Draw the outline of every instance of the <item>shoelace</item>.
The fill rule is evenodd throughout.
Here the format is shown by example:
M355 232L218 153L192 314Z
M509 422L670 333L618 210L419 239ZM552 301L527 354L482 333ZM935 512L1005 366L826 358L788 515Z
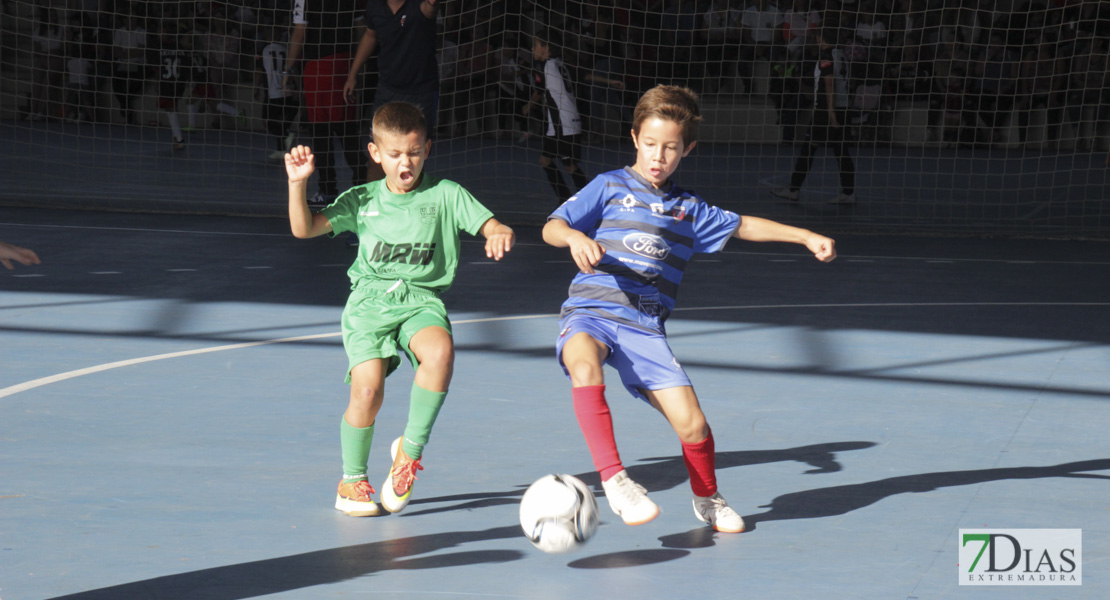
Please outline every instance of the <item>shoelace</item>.
M617 486L626 500L632 503L640 503L646 495L646 488L639 484L627 478L623 483L624 484Z
M709 498L709 514L715 517L728 516L732 514L737 514L727 503L723 497L718 496Z
M393 485L395 494L400 495L404 495L411 487L414 480L418 479L415 474L417 470L424 470L419 459L399 465L392 472ZM405 491L397 494L399 488Z
M367 480L363 479L355 483L354 487L358 495L364 495L369 498L376 493L373 487L369 484Z

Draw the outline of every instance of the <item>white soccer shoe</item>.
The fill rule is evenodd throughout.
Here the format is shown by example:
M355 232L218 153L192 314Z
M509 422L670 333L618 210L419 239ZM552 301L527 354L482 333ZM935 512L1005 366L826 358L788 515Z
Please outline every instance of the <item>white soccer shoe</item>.
M624 522L629 525L638 525L646 523L654 519L660 512L659 507L647 496L645 488L630 479L624 469L611 478L601 483L613 512L621 517Z

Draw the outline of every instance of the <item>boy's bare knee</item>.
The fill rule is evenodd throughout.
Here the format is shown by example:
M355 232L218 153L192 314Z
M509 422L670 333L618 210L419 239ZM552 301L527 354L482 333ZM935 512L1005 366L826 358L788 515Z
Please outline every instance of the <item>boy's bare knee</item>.
M448 343L439 343L430 345L422 349L422 353L420 357L420 366L426 365L433 368L450 370L453 368L454 354L453 344Z
M604 381L603 377L603 373L600 365L587 361L576 361L567 365L567 370L572 382L575 387L594 385L602 385Z
M360 408L368 408L374 406L382 396L382 391L381 386L373 385L364 385L352 384L351 388L350 397L352 405L355 405Z
M676 423L672 423L674 430L682 442L687 443L697 443L703 441L709 435L709 430L707 422L703 414L691 415L687 418Z

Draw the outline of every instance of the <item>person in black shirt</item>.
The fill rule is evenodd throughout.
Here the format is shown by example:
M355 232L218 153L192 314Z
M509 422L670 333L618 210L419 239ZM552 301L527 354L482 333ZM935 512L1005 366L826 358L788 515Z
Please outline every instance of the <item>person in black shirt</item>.
M814 84L814 111L808 139L804 141L788 186L771 188L772 195L792 201L798 201L799 191L811 168L817 148L824 146L829 147L836 156L840 171L841 192L831 202L837 204L851 204L855 202L854 186L855 180L855 168L845 140L848 101L844 54L834 45L836 38L835 28L826 28L819 33L820 53L813 70Z
M378 81L371 112L390 102L402 101L417 105L424 115L430 136L435 130L439 84L438 65L436 59L436 0L367 0L364 21L366 26L351 64L343 93L347 104L356 103L355 92L359 72L376 48L380 48L377 60L378 68ZM366 181L381 179L385 175L376 162L370 161Z

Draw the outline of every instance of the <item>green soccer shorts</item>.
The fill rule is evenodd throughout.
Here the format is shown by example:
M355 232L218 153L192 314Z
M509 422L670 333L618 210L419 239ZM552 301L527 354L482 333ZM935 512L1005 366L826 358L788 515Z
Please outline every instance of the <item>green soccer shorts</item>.
M371 359L386 359L388 363L386 374L391 374L400 364L400 350L405 353L414 369L418 366L418 360L409 348L410 339L421 329L431 326L441 327L451 334L452 329L443 303L435 292L395 281L361 285L351 293L343 312L341 321L344 346L349 362L345 380L349 385L351 381L350 373L356 365Z

